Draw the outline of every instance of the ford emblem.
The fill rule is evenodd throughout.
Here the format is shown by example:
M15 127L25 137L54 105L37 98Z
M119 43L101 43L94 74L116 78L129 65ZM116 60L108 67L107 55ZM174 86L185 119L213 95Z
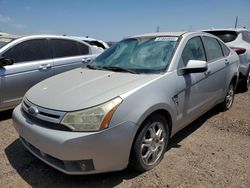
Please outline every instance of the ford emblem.
M39 112L37 108L33 106L32 106L28 108L28 111L31 115L36 116Z

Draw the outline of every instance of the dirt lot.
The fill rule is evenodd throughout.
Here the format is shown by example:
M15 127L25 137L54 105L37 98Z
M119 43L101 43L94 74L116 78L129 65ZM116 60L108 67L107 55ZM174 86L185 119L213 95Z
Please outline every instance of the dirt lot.
M160 165L151 171L141 174L126 170L119 172L85 176L67 176L53 169L34 157L22 146L12 125L11 116L11 111L0 113L0 187L84 187L180 187L250 187L250 92L242 93L236 95L235 102L232 109L226 112L219 112L217 108L212 109L206 114L180 132L171 139L169 149Z

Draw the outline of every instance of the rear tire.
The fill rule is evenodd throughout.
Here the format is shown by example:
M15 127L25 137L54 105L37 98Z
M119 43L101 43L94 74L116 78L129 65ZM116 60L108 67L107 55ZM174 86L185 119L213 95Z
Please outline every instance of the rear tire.
M235 85L232 83L231 82L228 88L226 96L224 100L220 105L222 111L224 111L229 110L232 106L234 100L235 90Z
M248 91L250 82L250 75L249 75L250 73L249 71L247 75L249 76L247 76L245 76L243 80L239 83L239 87L240 91L244 92Z
M150 170L156 166L160 163L163 157L167 147L169 138L169 131L168 124L167 120L161 115L159 114L155 114L151 116L142 124L142 128L138 131L140 131L135 140L132 148L130 160L130 167L135 170L139 172L142 172Z

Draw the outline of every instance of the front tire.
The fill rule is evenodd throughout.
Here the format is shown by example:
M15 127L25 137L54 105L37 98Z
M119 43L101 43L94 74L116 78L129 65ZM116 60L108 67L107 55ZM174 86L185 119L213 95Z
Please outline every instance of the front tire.
M235 91L235 87L233 83L230 83L229 87L228 88L226 96L224 100L220 105L223 112L224 111L229 110L232 106L234 99Z
M142 127L140 131L135 140L134 144L132 148L130 162L130 167L139 172L142 172L147 171L153 168L159 164L163 157L167 147L169 138L169 130L167 121L162 115L158 114L155 114L151 116L142 124Z

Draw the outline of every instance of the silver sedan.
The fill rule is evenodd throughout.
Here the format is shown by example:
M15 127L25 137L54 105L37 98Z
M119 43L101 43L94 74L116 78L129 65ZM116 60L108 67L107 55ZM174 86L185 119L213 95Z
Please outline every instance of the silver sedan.
M19 36L5 35L0 37L0 111L6 110L14 107L21 102L24 95L32 86L45 79L52 76L75 68L79 68L93 59L103 51L82 41L63 36L47 35Z
M24 146L34 155L49 165L67 174L88 174L122 170L129 165L139 172L149 170L159 164L163 157L170 139L173 135L217 104L219 104L222 110L227 110L233 105L234 93L239 74L238 70L239 58L236 53L228 48L220 39L207 33L193 32L181 32L179 33L157 33L140 35L127 38L116 44L104 52L85 68L80 68L55 76L36 85L27 92L21 105L15 108L13 115L14 125Z

